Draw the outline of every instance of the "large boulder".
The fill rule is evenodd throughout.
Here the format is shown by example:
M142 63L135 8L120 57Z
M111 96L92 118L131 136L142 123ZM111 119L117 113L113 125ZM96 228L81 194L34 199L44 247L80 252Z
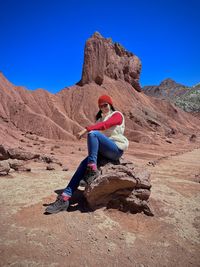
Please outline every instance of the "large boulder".
M7 175L8 174L10 170L10 166L8 160L2 160L4 161L0 161L0 175Z
M41 155L33 153L26 151L24 151L18 148L10 148L6 151L8 151L9 157L9 158L13 159L24 160L29 160L37 158L41 157L39 156Z
M136 91L141 91L139 80L141 69L141 62L137 56L132 53L127 51L118 43L113 43L110 38L107 39L102 37L98 32L95 32L92 37L88 39L85 46L84 57L84 61L81 81L77 84L84 85L93 82L97 83L99 85L103 84L104 76L106 76L116 80L122 80L127 82L131 84Z
M94 181L85 188L84 194L90 207L94 210L101 207L113 208L121 210L121 211L135 213L139 212L143 212L148 215L152 216L153 214L148 205L148 200L150 196L150 190L151 186L150 179L150 174L147 170L142 167L137 166L131 162L125 160L121 160L118 162L101 162L99 166L100 174Z
M10 167L11 168L16 171L31 171L31 169L26 167L25 166L24 164L26 163L22 160L12 159L10 159L8 160Z
M1 144L0 147L0 160L6 160L10 157L9 156L7 149L4 145Z

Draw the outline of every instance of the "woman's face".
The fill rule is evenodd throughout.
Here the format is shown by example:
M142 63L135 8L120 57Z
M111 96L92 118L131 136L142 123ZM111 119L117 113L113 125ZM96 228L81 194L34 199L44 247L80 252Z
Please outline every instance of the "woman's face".
M102 103L99 107L101 110L103 114L104 114L108 113L111 109L110 105L107 103Z

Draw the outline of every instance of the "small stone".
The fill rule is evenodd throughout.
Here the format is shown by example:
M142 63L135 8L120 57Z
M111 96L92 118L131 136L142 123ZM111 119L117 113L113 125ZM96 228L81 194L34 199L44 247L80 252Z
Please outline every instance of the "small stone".
M50 164L48 166L47 164L46 170L55 170L54 166Z

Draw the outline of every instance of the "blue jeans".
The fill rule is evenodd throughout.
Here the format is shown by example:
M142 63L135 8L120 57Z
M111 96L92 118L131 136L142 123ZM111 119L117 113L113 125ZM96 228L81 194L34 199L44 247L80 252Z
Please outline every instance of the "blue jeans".
M105 135L98 131L90 131L87 136L88 154L88 155L80 164L70 181L68 185L64 190L64 193L68 195L72 196L73 192L76 190L79 185L80 181L83 179L87 166L88 163L93 163L97 164L97 159L99 154L100 155L108 159L113 160L117 160L122 156L123 152L123 150L119 149L115 143Z

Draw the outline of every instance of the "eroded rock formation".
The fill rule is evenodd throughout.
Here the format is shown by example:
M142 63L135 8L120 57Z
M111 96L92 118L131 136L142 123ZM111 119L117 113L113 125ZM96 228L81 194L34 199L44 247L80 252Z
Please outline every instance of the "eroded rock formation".
M107 39L102 37L98 32L95 32L93 36L87 40L85 47L84 58L84 63L82 73L82 78L79 84L82 85L87 84L94 81L96 84L101 85L103 82L105 76L109 77L116 80L120 79L129 83L138 91L142 91L139 83L139 79L141 68L141 63L138 57L132 53L127 51L118 43L113 43L110 38Z

